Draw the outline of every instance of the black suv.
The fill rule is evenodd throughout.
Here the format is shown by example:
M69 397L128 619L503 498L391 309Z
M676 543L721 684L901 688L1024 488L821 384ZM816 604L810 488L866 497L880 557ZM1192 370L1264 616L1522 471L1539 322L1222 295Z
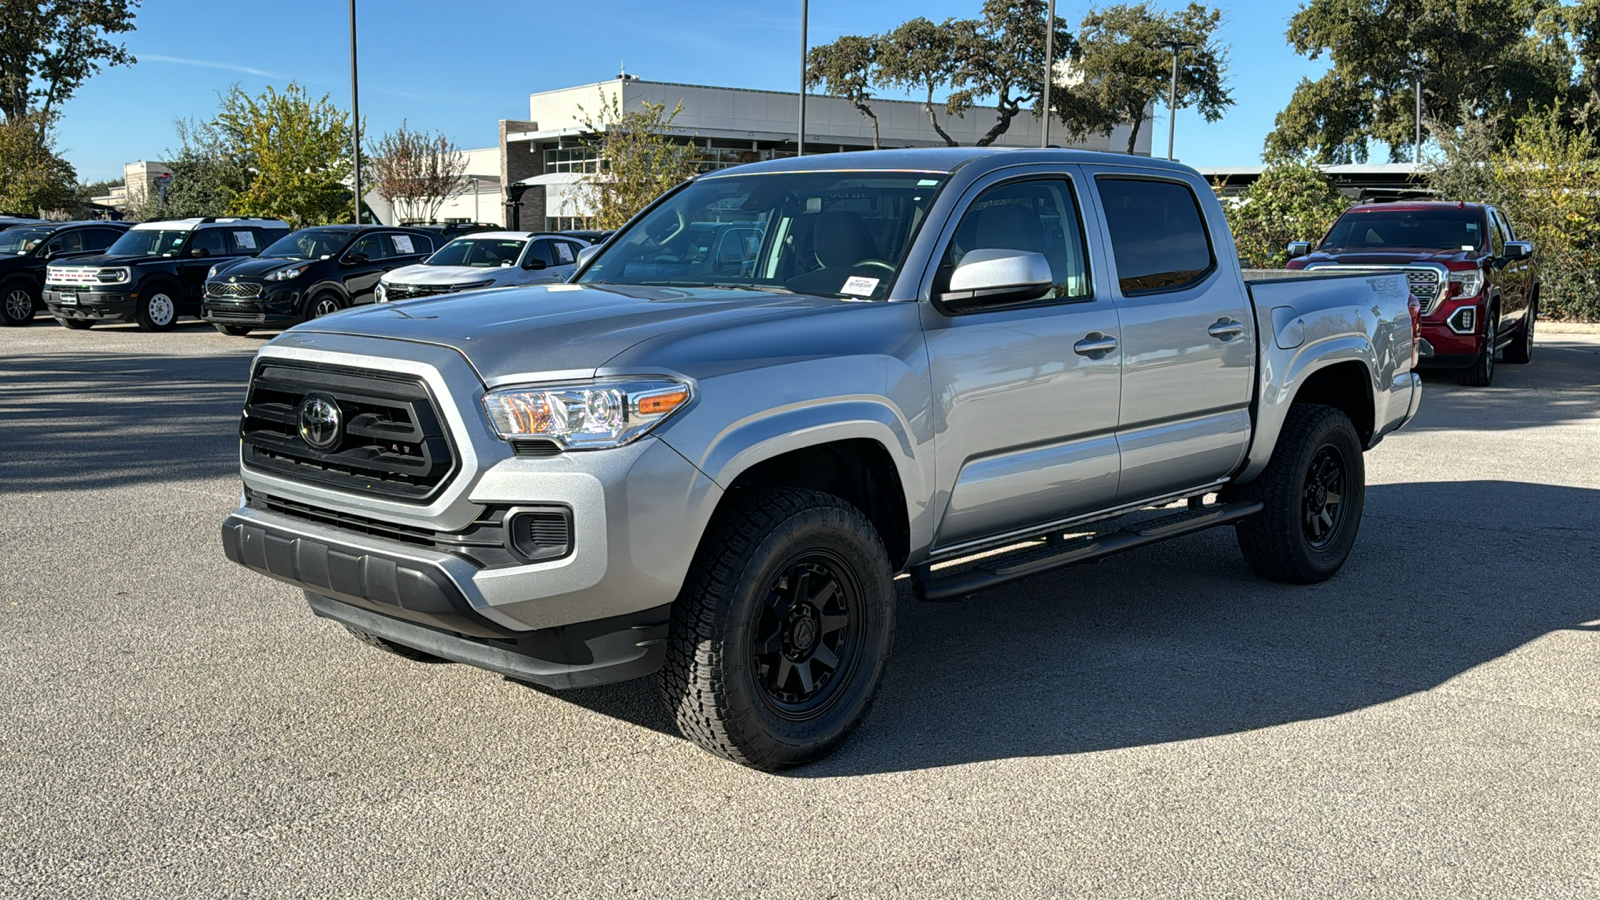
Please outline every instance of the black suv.
M417 229L377 226L334 225L303 229L284 237L253 258L231 261L213 267L207 277L202 316L224 334L245 335L254 327L286 327L351 306L374 302L374 290L384 272L426 259L441 241L437 234Z
M43 281L48 262L104 251L127 230L127 225L115 222L82 221L58 223L40 223L9 228L0 232L0 325L15 326L28 323L37 311L43 310Z
M205 218L141 223L126 231L103 255L80 258L47 267L44 299L51 314L67 328L84 329L103 321L135 321L142 331L162 331L171 328L180 315L200 315L205 275L218 259L253 256L291 230L283 221L255 218Z

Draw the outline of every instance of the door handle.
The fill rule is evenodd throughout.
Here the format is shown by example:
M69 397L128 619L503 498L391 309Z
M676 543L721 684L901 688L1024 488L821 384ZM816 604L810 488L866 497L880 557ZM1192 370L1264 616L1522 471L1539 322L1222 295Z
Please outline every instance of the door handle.
M1229 340L1242 334L1244 327L1240 322L1224 317L1207 329L1208 335L1223 341Z
M1075 353L1093 358L1099 358L1117 349L1118 345L1117 339L1099 332L1092 332L1083 339L1075 343L1073 347Z

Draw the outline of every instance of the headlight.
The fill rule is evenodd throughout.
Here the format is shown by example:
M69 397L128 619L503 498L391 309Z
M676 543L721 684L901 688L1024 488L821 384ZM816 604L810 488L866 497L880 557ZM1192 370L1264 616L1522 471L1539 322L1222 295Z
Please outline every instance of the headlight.
M116 268L101 268L96 271L96 278L99 283L106 284L127 283L131 277L130 269L123 267Z
M269 281L284 281L291 280L298 277L306 271L310 264L277 270L264 277Z
M563 384L494 391L484 397L484 407L495 430L503 439L534 438L549 440L566 449L592 449L618 447L641 436L689 402L692 393L689 384L662 378L612 380L579 384Z
M217 273L218 269L215 265L208 270L206 278L207 277L208 279L214 277Z
M1482 272L1476 270L1450 272L1448 277L1451 288L1449 296L1453 299L1477 297L1483 286Z
M385 283L381 282L375 287L374 296L375 302L387 302L387 289Z

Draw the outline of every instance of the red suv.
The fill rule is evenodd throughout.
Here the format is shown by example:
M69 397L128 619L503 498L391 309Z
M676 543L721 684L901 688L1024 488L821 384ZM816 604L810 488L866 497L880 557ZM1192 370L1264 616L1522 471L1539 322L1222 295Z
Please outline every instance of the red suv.
M1530 362L1539 296L1539 282L1529 242L1517 240L1507 216L1493 205L1450 202L1394 202L1356 206L1344 212L1313 251L1309 242L1289 243L1289 269L1406 269L1413 293L1422 305L1420 366L1456 369L1460 384L1487 387L1492 381L1497 352L1507 364Z

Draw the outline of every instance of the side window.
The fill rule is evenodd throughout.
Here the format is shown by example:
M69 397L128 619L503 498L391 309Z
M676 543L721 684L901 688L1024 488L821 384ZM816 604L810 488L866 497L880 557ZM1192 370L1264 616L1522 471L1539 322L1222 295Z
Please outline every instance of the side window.
M108 248L123 232L111 229L97 228L88 230L85 240L87 250L102 250Z
M1493 215L1500 228L1504 235L1506 240L1517 240L1515 233L1511 227L1509 220L1501 210L1494 210Z
M215 228L204 228L196 231L192 236L187 253L193 257L197 249L204 249L208 256L216 256L227 255L232 252L226 248L223 230Z
M1105 212L1120 288L1126 296L1178 290L1196 283L1212 270L1215 260L1198 201L1187 185L1173 181L1111 177L1100 177L1096 182Z
M1487 214L1492 253L1497 257L1503 256L1505 241L1509 239L1501 219L1497 212L1490 210Z
M575 263L577 246L572 242L561 240L548 241L557 265L569 265Z
M259 252L263 247L256 232L251 229L229 229L228 234L229 242L232 247L232 252L248 255L253 255Z
M46 253L51 255L63 253L70 253L79 252L85 249L82 231L71 231L57 236L46 245Z
M533 240L527 252L527 259L537 259L542 261L548 266L553 266L557 264L551 250L551 241L545 240Z
M1049 261L1054 288L1041 299L1087 299L1092 294L1083 229L1076 197L1070 182L1062 177L1000 184L979 195L963 214L941 265L946 273L954 269L970 251L984 249L999 249L1039 253Z
M391 255L397 257L410 256L425 252L427 248L425 239L418 238L407 234L392 233L384 236L386 242L391 249Z
M381 235L367 235L357 240L346 253L347 257L357 255L363 256L369 261L376 261L387 258L389 254L384 246L384 242Z

